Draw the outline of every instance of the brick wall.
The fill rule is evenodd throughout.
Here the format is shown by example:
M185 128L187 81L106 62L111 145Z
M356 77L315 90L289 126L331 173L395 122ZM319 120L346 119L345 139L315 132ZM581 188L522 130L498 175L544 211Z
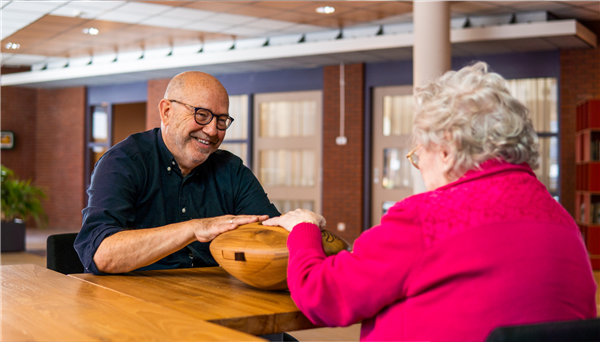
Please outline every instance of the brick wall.
M38 91L37 111L38 115L36 150L36 184L46 187L49 200L45 202L44 206L49 217L49 227L59 229L78 229L81 225L81 211L84 206L84 185L85 105L85 88L81 87L46 90L42 89Z
M600 98L600 48L595 49L584 49L562 50L560 54L561 73L560 86L561 110L560 124L561 130L561 139L560 146L561 152L560 169L561 195L560 202L573 217L575 213L575 170L576 106L581 101L593 97Z
M0 69L0 74L3 74L1 75L16 73L32 71L30 66L26 66L12 67L2 66Z
M31 179L35 181L36 136L37 104L37 89L33 89L16 87L2 87L1 92L1 127L2 131L13 131L15 138L15 142L14 149L5 149L1 150L1 161L3 165L13 170L19 179Z
M364 133L364 64L345 65L345 135L348 140L347 145L340 146L336 145L335 140L340 134L340 101L339 66L329 66L324 68L323 100L323 214L328 223L328 229L340 235L351 243L362 233L363 211L363 193ZM337 225L340 221L345 223L345 231L337 231Z
M161 122L159 113L158 106L159 101L163 98L165 91L170 79L161 79L157 80L149 80L147 84L148 84L147 98L146 121L146 129L148 130L152 129L156 127L160 127Z

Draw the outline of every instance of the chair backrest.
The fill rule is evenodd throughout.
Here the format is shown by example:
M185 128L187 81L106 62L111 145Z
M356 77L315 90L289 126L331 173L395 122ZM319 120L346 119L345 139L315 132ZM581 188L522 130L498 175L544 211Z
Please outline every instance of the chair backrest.
M486 342L518 342L522 341L533 342L558 342L567 341L571 342L590 341L600 341L600 317L595 319L549 322L540 324L522 325L501 327L497 328L487 337Z
M66 234L58 234L49 236L47 240L47 268L64 274L80 273L84 273L84 268L73 246L77 233L68 233Z

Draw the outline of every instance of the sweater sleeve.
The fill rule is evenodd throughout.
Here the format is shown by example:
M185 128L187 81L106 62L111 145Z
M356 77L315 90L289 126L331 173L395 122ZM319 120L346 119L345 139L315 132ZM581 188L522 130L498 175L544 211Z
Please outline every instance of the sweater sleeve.
M414 196L394 205L382 219L381 224L363 233L355 242L353 252L343 251L334 256L326 257L322 248L321 235L317 226L309 223L301 223L293 229L288 239L289 258L288 271L288 285L293 299L301 311L315 324L323 326L347 326L366 318L372 317L389 305L405 298L406 288L405 283L412 266L421 255L424 247L418 215L418 207L420 196Z

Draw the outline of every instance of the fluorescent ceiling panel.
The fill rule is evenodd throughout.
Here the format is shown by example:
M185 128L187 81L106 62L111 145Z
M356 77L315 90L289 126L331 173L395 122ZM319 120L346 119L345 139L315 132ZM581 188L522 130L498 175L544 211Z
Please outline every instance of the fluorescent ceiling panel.
M269 19L260 19L248 25L254 28L259 28L271 30L278 30L297 24L293 22L275 20Z
M50 59L47 63L47 69L54 69L63 68L67 65L68 61L68 59L66 58L52 58L54 59Z
M302 38L303 34L294 34L292 35L288 35L274 36L269 38L269 45L272 46L282 45L289 44L293 44L298 43L301 38Z
M11 65L29 65L45 61L49 57L45 56L35 55L20 54L2 53L2 64L9 61Z
M268 31L264 29L256 29L248 27L243 26L241 27L235 27L224 30L220 33L228 34L251 37L256 36L264 35L268 34Z
M67 3L67 1L39 1L35 2L25 1L12 1L7 5L2 8L2 12L7 9L14 10L18 10L32 13L45 14Z
M83 66L87 65L91 62L92 58L91 56L85 56L87 57L74 58L69 60L69 67Z
M212 16L208 19L211 23L215 23L226 24L230 26L235 25L241 25L256 21L258 21L256 17L247 16L241 15L220 13Z
M140 24L145 25L162 27L173 28L178 28L182 27L185 23L185 22L178 18L173 17L161 16L159 17L152 17L148 19L146 19L140 22Z
M49 14L55 15L71 17L79 17L89 19L93 19L105 12L118 8L119 6L123 6L126 2L116 1L75 1L67 4L54 10Z
M296 24L298 25L293 25L287 28L281 29L280 32L285 33L304 33L317 32L329 29L325 27L324 27L302 24Z
M199 20L207 18L216 14L216 12L184 8L175 8L164 14L170 17L174 17L178 18L182 21L188 21Z
M231 27L231 25L229 24L218 24L201 21L202 22L197 22L185 25L186 26L180 27L183 29L199 31L214 32L220 32L225 29Z
M95 56L93 56L92 60L92 64L94 65L101 64L105 64L112 63L117 58L117 54L118 53L114 52L112 53Z
M267 39L268 38L262 37L260 38L249 39L237 40L235 43L235 49L243 49L254 48L258 48L262 46L266 43Z
M370 37L374 36L379 32L380 28L380 26L369 26L367 27L359 27L343 29L343 37L346 38L355 38Z
M331 30L327 31L315 32L307 33L305 36L305 41L307 42L326 41L330 40L334 40L339 36L340 32L340 30Z
M172 55L174 56L187 55L198 53L202 47L202 43L198 43L198 44L182 46L176 46L172 48Z
M139 14L122 11L112 11L102 15L97 18L99 20L112 21L124 23L131 23L133 24L138 23L150 16L146 14Z
M40 13L22 11L20 10L13 10L9 8L5 9L2 9L2 18L3 22L7 19L15 21L26 21L31 22L41 17Z
M132 61L140 59L143 55L144 51L142 50L136 50L138 51L123 52L119 52L117 56L118 63L119 62L121 62Z
M135 13L141 15L156 15L163 12L168 11L173 9L173 6L168 6L155 4L136 2L128 2L118 9L121 11Z
M203 48L203 52L213 52L226 51L230 49L233 46L234 42L232 41L219 41L217 42L209 42L204 44Z

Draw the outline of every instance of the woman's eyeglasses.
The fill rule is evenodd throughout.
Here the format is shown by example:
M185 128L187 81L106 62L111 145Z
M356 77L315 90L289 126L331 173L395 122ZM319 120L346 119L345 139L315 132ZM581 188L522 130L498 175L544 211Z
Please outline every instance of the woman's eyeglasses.
M419 144L411 151L406 155L407 159L409 159L412 164L415 168L419 169L418 162L419 162L418 155L415 154L415 152L423 145Z

